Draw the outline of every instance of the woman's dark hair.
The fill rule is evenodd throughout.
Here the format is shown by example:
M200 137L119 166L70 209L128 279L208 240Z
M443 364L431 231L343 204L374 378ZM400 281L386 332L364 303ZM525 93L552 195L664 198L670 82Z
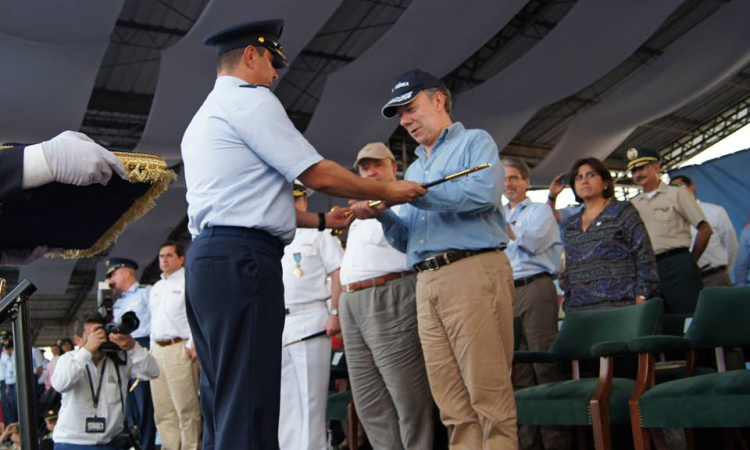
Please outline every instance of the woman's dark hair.
M614 197L614 182L609 170L603 162L596 158L590 157L577 160L574 164L569 174L568 184L573 191L577 202L582 203L583 201L578 195L575 190L575 179L581 166L588 165L601 177L605 186L603 193L604 199Z
M73 348L74 350L75 346L73 342L70 338L62 338L57 341L57 345L59 345L61 350L61 353L65 353L65 350L62 348L64 343L68 343L72 350Z

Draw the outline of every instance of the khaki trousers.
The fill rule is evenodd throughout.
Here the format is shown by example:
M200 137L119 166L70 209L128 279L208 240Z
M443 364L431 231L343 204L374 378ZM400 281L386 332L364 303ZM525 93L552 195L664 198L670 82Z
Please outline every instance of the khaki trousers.
M514 317L521 319L521 334L518 344L518 351L547 352L558 333L558 324L559 306L557 292L551 278L542 276L523 286L516 287L513 307ZM563 450L570 448L570 433L565 427L551 427L519 426L519 439L521 448L528 450L536 449ZM563 380L563 375L556 364L517 364L514 368L512 378L514 389L520 389Z
M151 381L151 391L154 408L154 420L161 437L163 450L196 450L200 448L201 430L201 415L198 394L199 389L198 372L198 361L193 361L187 356L185 346L187 341L184 341L163 347L153 342L150 352L159 364L159 377Z
M440 409L442 421L449 429L450 449L455 450L514 450L518 448L515 401L509 373L513 356L513 316L512 305L514 293L512 270L505 254L499 250L466 258L439 269L418 274L417 289L418 326L430 385L435 400Z

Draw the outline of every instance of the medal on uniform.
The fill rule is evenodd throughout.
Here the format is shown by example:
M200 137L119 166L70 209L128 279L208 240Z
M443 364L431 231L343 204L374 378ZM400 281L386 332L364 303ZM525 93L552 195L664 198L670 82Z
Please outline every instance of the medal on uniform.
M301 253L297 252L293 253L294 261L295 259L296 266L294 270L294 275L299 278L303 276L303 272L300 265L301 259Z

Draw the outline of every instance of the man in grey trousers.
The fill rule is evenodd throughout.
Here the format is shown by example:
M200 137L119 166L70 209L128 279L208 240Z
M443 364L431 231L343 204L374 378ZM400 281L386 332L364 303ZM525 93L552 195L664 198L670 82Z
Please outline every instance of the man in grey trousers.
M383 233L380 223L374 219L353 221L348 233L347 245L340 271L342 290L339 307L348 368L356 410L374 450L431 450L433 445L433 405L418 333L415 297L416 277L408 268L405 255L390 246ZM383 181L396 181L397 166L392 152L383 143L372 143L364 147L358 154L354 166L362 177Z

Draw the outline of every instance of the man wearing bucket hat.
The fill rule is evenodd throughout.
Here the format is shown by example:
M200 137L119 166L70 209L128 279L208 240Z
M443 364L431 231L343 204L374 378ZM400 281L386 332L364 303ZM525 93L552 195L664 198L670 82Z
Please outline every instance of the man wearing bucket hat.
M297 178L310 188L329 194L352 198L375 198L400 203L413 200L427 192L419 184L406 182L385 183L359 178L336 163L324 160L294 126L269 86L279 77L276 70L287 65L279 40L283 29L283 20L266 20L232 26L211 34L204 42L218 48L217 78L213 89L188 126L181 144L187 190L189 229L194 239L186 261L187 314L201 366L201 407L204 417L203 450L238 448L278 449L278 433L282 333L285 318L281 260L284 246L292 242L297 226L311 228L344 227L353 219L346 208L319 214L294 210L291 183Z
M707 247L712 230L701 209L694 197L687 188L667 185L660 180L661 163L659 153L649 149L632 148L627 151L628 169L631 172L634 182L644 190L631 201L638 210L647 230L654 250L660 280L659 291L666 302L667 312L674 314L689 314L695 311L699 292L703 287L697 262ZM697 229L692 252L690 250L692 240L691 225Z
M341 272L342 293L340 304L341 320L349 378L351 382L355 406L370 443L375 450L389 449L431 450L433 446L433 402L426 375L424 359L418 334L415 290L417 277L407 264L406 255L389 244L377 219L355 220L349 228ZM397 165L392 152L382 143L369 143L357 153L354 167L362 177L390 182L396 181ZM393 207L396 212L403 205Z
M431 389L444 423L450 430L450 444L453 449L517 448L516 410L509 372L513 355L513 310L514 284L510 263L504 252L509 238L501 200L505 173L496 144L490 135L482 130L470 130L450 118L452 106L450 91L433 75L416 68L394 79L390 101L381 109L385 118L399 116L401 125L420 145L416 151L418 159L407 169L405 179L422 183L440 180L450 174L488 163L492 168L431 187L425 196L403 205L397 214L382 204L372 208L367 201L351 205L359 219L377 217L391 245L407 254L408 263L417 273L416 300L419 332Z

